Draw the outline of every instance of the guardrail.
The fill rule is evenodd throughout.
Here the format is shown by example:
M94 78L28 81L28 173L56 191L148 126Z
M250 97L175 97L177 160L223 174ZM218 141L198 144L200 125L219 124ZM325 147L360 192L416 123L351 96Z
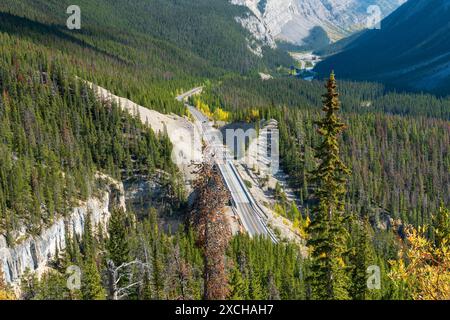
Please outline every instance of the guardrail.
M244 182L242 177L235 167L233 165L229 164L230 167L237 178L241 186L250 202L252 208L258 215L261 220L261 222L266 230L268 234L275 243L278 243L278 240L275 235L267 224L268 216L256 201L254 200Z

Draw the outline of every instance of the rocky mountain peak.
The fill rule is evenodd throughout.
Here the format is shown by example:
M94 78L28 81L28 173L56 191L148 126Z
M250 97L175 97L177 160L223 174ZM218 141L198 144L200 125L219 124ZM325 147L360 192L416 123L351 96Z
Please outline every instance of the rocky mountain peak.
M248 7L253 15L246 18L252 20L252 27L248 28L250 24L244 17L237 20L251 32L255 35L255 30L268 30L264 37L259 32L255 37L259 39L263 38L280 40L299 45L304 45L314 47L319 47L338 40L356 31L366 27L368 19L380 20L407 0L229 0L234 4ZM255 27L255 19L261 26Z

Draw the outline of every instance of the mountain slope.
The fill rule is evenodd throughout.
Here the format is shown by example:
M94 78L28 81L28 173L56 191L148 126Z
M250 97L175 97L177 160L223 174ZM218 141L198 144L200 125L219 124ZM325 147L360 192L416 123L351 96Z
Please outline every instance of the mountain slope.
M59 50L72 56L74 73L83 78L104 86L118 95L131 98L141 105L164 112L182 112L183 106L173 99L176 90L187 89L192 87L208 78L218 77L228 73L249 74L255 71L265 71L279 64L290 65L291 61L287 54L282 54L268 48L264 50L264 58L256 56L248 47L249 33L234 21L234 17L242 13L242 9L221 0L188 0L176 1L154 0L137 0L132 2L124 0L101 0L97 1L81 0L76 3L81 9L81 30L68 30L66 23L68 16L66 9L72 3L67 0L60 1L54 0L6 0L0 2L0 31L21 39L26 39L53 50Z
M241 74L250 75L261 69L268 69L267 61L254 54L248 47L248 34L233 18L241 9L220 0L136 0L132 2L124 0L77 1L81 11L81 30L70 30L66 27L68 0L4 0L0 4L0 233L5 233L8 243L14 242L21 230L38 234L45 227L51 225L55 218L71 209L75 201L84 200L98 189L94 180L95 172L100 171L118 179L163 170L171 174L177 172L170 157L172 146L166 133L157 134L116 106L100 99L85 82L90 82L106 88L117 95L131 99L144 107L166 113L185 114L185 106L174 98L177 92L203 82L220 76ZM278 52L267 50L268 56L276 60Z
M260 29L267 30L269 36L284 41L290 42L295 44L311 46L315 48L326 45L331 41L335 41L347 36L355 31L366 27L366 21L370 15L368 12L369 7L375 5L379 7L381 16L386 16L398 7L404 0L378 0L374 1L370 0L230 0L234 4L247 6L259 20L262 26ZM257 29L253 28L254 33Z
M333 68L340 77L361 80L372 80L384 82L392 86L404 89L425 90L440 93L450 93L447 83L450 79L450 39L448 35L450 31L450 21L448 17L450 13L450 2L446 0L429 1L425 0L411 0L383 21L381 30L369 30L365 32L344 47L342 51L328 58L317 66L317 70L323 77Z

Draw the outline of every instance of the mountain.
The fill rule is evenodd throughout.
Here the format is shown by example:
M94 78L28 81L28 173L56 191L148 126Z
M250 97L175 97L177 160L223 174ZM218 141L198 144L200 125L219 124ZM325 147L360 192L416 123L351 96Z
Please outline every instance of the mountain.
M341 50L326 59L316 67L320 75L325 76L333 68L340 77L358 80L370 80L383 82L394 87L411 90L423 90L443 94L450 93L448 82L450 78L450 39L448 35L450 31L450 1L446 0L410 0L391 15L382 21L381 30L368 30L358 35L352 40L341 46Z
M132 75L161 81L211 77L230 72L243 74L284 64L289 65L290 61L288 55L266 48L261 49L263 54L255 55L253 46L258 46L258 41L252 39L247 31L234 21L234 17L242 14L243 9L222 0L173 1L159 0L116 1L108 0L91 1L83 0L76 2L81 10L81 30L67 30L66 21L69 16L65 11L72 3L67 0L60 1L30 0L6 0L0 2L0 31L25 37L48 47L73 52L81 48L86 52L77 56L96 60L101 56L110 58L116 62L133 67ZM147 82L148 79L140 79L139 83ZM90 52L98 57L92 58Z
M120 183L135 178L143 177L155 185L165 185L177 194L178 169L171 159L172 145L167 134L152 131L147 125L157 120L139 121L114 104L102 99L83 80L103 86L116 94L133 100L146 107L163 113L184 115L184 104L175 100L176 93L222 75L245 74L270 68L265 59L254 54L248 47L248 32L234 21L234 16L240 14L242 9L220 0L171 1L161 0L101 0L97 1L81 0L76 3L81 8L81 30L69 30L66 25L70 1L26 0L6 0L0 2L0 169L0 283L5 273L7 281L13 281L29 264L37 268L48 256L48 246L54 254L55 246L45 236L41 242L23 241L29 238L42 235L49 228L59 228L51 236L59 244L64 237L59 221L64 221L81 204L102 195L105 191L103 179L98 179L99 174L112 177ZM170 190L163 187L158 197L175 209L176 200ZM24 243L25 251L6 250L19 242ZM272 59L278 54L275 50L262 49ZM19 252L32 253L24 257Z
M254 15L249 15L244 19L240 17L239 21L261 39L264 33L266 38L279 40L303 46L321 47L349 35L353 32L364 28L367 24L367 20L371 14L371 6L378 6L374 14L379 14L383 17L389 14L406 0L281 0L231 0L232 4L247 6Z
M450 296L449 256L444 256L450 239L447 208L450 204L450 176L448 172L450 149L450 100L429 95L391 92L379 83L338 81L340 97L335 94L335 78L329 78L327 94L322 82L288 77L280 64L289 63L289 56L276 49L276 39L249 9L220 0L77 0L82 15L81 30L69 30L66 25L68 0L2 0L0 10L0 298L34 300L198 300L230 300L401 299L444 299ZM235 134L238 149L251 151L241 160L226 159L227 166L220 166L216 129ZM367 266L379 266L372 280L384 281L378 291L367 287ZM202 84L202 93L191 97L188 108L176 96ZM207 153L203 163L186 161L204 148ZM265 14L275 2L258 1L255 8ZM367 33L361 32L339 46L349 48ZM263 80L257 74L266 70L272 73ZM273 175L274 164L280 163L282 171ZM413 228L426 226L428 231L415 233ZM193 309L189 308L175 314L189 315ZM342 163L351 168L351 175L344 172ZM324 98L326 114L320 111ZM342 102L342 110L332 107Z

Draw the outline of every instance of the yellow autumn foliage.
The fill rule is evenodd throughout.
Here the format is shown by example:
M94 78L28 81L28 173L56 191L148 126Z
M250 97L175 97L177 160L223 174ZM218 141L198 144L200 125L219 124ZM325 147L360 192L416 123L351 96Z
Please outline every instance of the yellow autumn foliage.
M196 108L209 118L214 120L217 121L229 122L231 119L231 113L222 109L222 108L218 107L213 110L215 111L211 111L211 109L209 105L201 100L201 99L197 97L197 98L194 99L194 104Z
M231 116L230 112L228 112L220 108L216 108L213 115L213 119L217 121L222 121L227 122L231 120Z
M213 114L212 114L208 105L200 100L201 99L196 99L195 102L195 107L200 111L206 116L209 118L212 118Z
M255 121L259 120L260 118L260 113L259 109L253 108L252 108L247 115L245 121L249 123Z
M3 278L3 274L1 270L0 271L0 300L15 300L16 298L15 294L13 292L4 282Z
M0 301L7 300L16 300L16 299L15 295L11 292L6 290L1 290L0 288Z
M450 300L450 240L448 236L437 246L424 237L425 231L422 227L418 230L410 227L406 230L408 243L400 253L400 260L390 262L392 267L389 276L397 286L405 289L411 293L411 298L415 300Z

